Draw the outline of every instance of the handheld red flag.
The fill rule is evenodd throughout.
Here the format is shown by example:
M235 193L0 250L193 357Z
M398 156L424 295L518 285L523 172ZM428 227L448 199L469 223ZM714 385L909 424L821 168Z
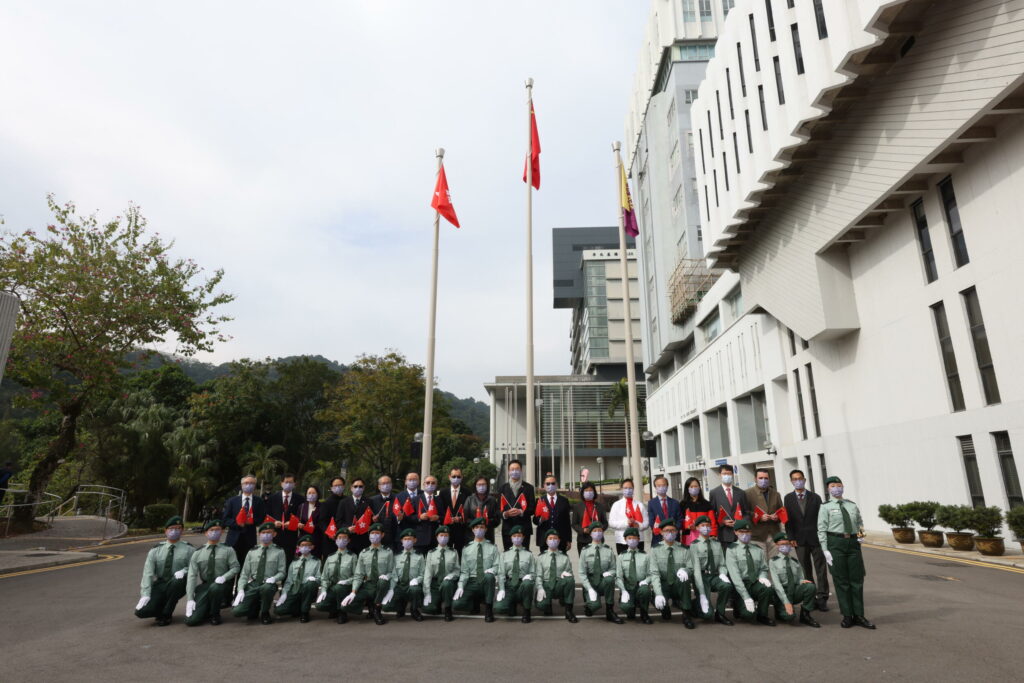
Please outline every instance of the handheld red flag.
M594 520L591 511L592 507L592 503L588 503L585 508L583 517L582 522L582 528L586 530Z
M434 498L431 498L427 508L426 512L428 516L437 516L437 510Z
M334 539L337 533L337 528L336 523L333 517L325 531L325 533L329 538Z
M464 509L464 504L461 504L457 512L456 513L456 517L463 521L465 516Z
M789 522L788 512L785 507L781 507L775 513L778 517L779 521L785 524Z
M393 504L392 509L393 512L396 516L402 512L402 508L400 503L397 497L396 497Z
M484 523L489 525L489 515L488 510L486 505L484 505L482 509L483 509L483 517L485 521L486 522Z
M247 522L246 510L243 508L239 510L239 511L235 518L236 524L240 526L244 526Z
M662 532L660 526L660 515L658 515L652 528L652 534L660 536Z
M728 517L731 519L727 513L724 507L720 507L720 510L717 519L718 524L723 524L726 518Z
M550 520L550 512L546 503L543 499L538 499L534 515L541 518L545 520Z
M735 513L733 517L737 521L744 519L741 508L739 503L737 503L735 509Z
M443 525L448 525L452 524L453 520L451 513L451 509L450 507L446 509L446 513L443 520Z
M456 227L460 227L452 202L444 168L442 164L438 172L437 181L435 188L431 205L438 213Z
M639 506L634 505L632 499L626 498L626 518L637 523L642 523L642 513Z
M413 506L410 498L406 498L405 502L402 507L402 511L405 515L410 516L415 514L415 510Z
M302 529L304 533L310 534L314 532L315 528L311 515L307 520L307 522L303 525Z
M287 524L287 529L290 531L297 531L299 527L299 519L297 515L291 515Z
M372 521L372 511L368 506L364 511L364 512L356 522L354 525L356 528L356 533L361 535L367 533Z
M531 98L530 107L530 149L525 163L531 168L530 179L532 186L539 191L540 185L540 165L539 160L541 149L536 120L535 110ZM523 182L527 182L527 172L524 164Z
M519 507L525 512L528 506L526 497L524 493L520 493L515 505Z
M500 496L500 512L504 512L510 505L507 500L502 493Z
M277 520L269 515L266 515L262 523L275 523L278 521Z
M756 524L760 522L766 514L760 507L756 506L755 507L752 517L752 521Z

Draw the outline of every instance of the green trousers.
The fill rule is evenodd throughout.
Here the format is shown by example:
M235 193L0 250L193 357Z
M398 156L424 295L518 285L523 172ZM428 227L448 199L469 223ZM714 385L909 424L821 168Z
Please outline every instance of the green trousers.
M495 594L495 588L496 584L494 575L489 574L485 574L484 578L480 579L475 577L468 578L464 586L462 598L453 602L453 608L457 610L462 611L469 609L474 602L482 602L488 605L493 605Z
M355 599L344 609L350 613L355 614L359 614L368 603L375 605L381 605L383 599L390 587L390 582L376 579L374 580L367 580L362 583L357 591Z
M405 612L408 607L422 608L423 590L422 585L411 586L400 581L396 584L391 601L382 605L382 610L390 612Z
M140 618L167 617L171 616L179 600L185 595L186 587L186 579L172 579L168 581L158 580L152 584L149 602L142 608L135 611L135 615Z
M790 604L794 606L794 611L792 615L788 615L785 610L785 604L773 589L773 599L777 619L788 622L793 620L797 615L796 606L799 604L802 609L809 612L814 609L816 602L816 589L814 583L802 583L795 586L792 591L786 591Z
M544 585L545 595L544 599L535 601L538 609L547 610L551 609L553 600L557 599L563 607L572 607L575 595L575 583L573 578L558 578L551 584Z
M277 584L267 583L258 583L254 581L245 586L243 600L233 608L233 615L237 617L245 616L252 618L258 615L269 614L273 601L278 589Z
M519 581L517 586L512 586L510 581L506 583L505 590L505 594L502 600L495 602L494 607L495 612L502 614L514 614L516 607L521 606L525 609L531 609L534 603L535 587L533 580Z
M194 597L196 605L191 616L185 618L185 624L191 626L199 625L220 612L225 591L224 584L210 583L205 583L196 587Z
M755 612L751 612L747 610L741 597L737 593L736 597L738 601L737 608L739 615L745 619L752 620L755 616L760 617L768 616L768 612L774 590L772 588L765 586L756 579L749 581L744 584L750 596L755 604Z
M284 603L274 609L278 616L297 616L308 615L311 607L315 600L319 592L319 582L309 581L302 581L298 587L292 586L292 592L289 593Z
M680 581L675 575L670 577L662 577L662 593L668 603L673 604L683 610L689 611L692 607L692 582L688 580L684 582Z
M704 589L704 593L709 597L709 610L706 612L701 611L700 614L705 619L711 619L713 615L710 603L711 592L717 593L717 598L714 604L714 611L723 617L736 588L730 583L722 580L717 573L713 577L710 573L704 572L700 578Z
M583 595L585 606L593 610L599 610L604 607L614 605L614 599L615 581L614 577L605 577L598 575L598 578L590 580L591 585L598 595L597 601L591 601L586 590L584 590Z
M330 587L327 591L324 600L317 602L314 606L317 611L325 612L335 614L341 610L340 601L350 594L351 590L351 582L344 584L336 584Z
M625 586L630 598L629 602L623 602L620 594L620 607L625 611L630 612L638 606L642 609L646 609L653 597L653 592L652 588L649 584L641 586L637 583L623 582Z
M831 571L835 590L841 613L845 616L864 616L863 585L866 574L860 544L855 537L847 538L827 536L827 549L833 557Z
M440 614L443 604L451 605L454 593L457 587L457 578L434 580L429 589L430 591L431 601L429 605L420 607L422 612L428 614Z

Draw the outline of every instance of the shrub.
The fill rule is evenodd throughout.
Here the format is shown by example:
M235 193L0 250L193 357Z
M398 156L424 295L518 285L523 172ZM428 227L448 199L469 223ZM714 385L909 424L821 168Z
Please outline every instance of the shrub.
M960 533L966 528L970 528L971 522L971 516L974 508L967 505L940 505L935 516L938 524L956 533Z
M146 506L143 511L143 520L146 527L150 529L162 529L167 519L179 513L177 508L174 504L160 503Z
M998 538L1000 534L1003 517L1002 510L995 506L973 508L966 528L970 529L975 531L977 536L983 538Z
M910 516L906 505L899 505L895 506L884 504L879 506L878 511L879 517L893 528L905 528L910 526Z
M1016 537L1018 541L1024 542L1024 506L1018 506L1007 511L1005 517L1007 524Z
M937 511L939 507L939 503L934 501L917 501L906 504L904 507L910 519L925 530L930 531L937 525L936 517Z

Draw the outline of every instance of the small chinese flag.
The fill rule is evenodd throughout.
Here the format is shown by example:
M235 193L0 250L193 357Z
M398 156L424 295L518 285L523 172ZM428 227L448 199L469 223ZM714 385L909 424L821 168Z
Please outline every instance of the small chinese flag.
M235 518L236 523L240 526L244 526L247 522L246 510L243 508L241 508Z
M585 505L585 508L582 521L582 528L586 531L592 522L595 521L591 511L593 506L592 502Z
M336 523L333 517L325 531L325 533L329 538L334 539L337 533L337 528Z
M287 529L290 531L297 531L299 527L299 519L297 515L291 515L287 524Z
M789 522L788 512L785 507L781 507L775 513L778 517L779 521L785 524Z
M431 205L437 212L457 228L460 227L452 202L444 168L442 164L438 172L437 181Z
M626 515L627 519L634 521L638 523L642 523L642 513L639 507L634 505L632 499L626 499Z
M411 498L407 497L403 506L402 507L402 511L405 515L410 516L415 514L415 510L411 501Z
M752 520L755 524L760 522L766 514L760 507L756 506L752 516Z
M721 506L720 509L717 520L719 524L723 524L725 520L728 516L725 509Z
M270 516L271 515L266 515L262 523L275 523L278 521L277 520Z

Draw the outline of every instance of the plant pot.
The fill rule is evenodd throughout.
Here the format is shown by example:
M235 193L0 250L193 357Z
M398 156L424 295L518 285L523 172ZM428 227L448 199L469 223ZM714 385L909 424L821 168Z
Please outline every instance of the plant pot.
M952 549L959 551L970 551L974 549L974 537L971 533L955 532L946 532L946 539Z
M941 548L944 544L944 537L943 532L939 531L925 530L920 530L918 533L920 541L925 547L934 548Z
M892 532L895 540L899 543L907 544L915 542L915 530L912 528L893 528Z
M975 535L974 540L977 546L978 551L983 555L990 556L1002 556L1005 552L1004 540L1001 538L985 538Z

